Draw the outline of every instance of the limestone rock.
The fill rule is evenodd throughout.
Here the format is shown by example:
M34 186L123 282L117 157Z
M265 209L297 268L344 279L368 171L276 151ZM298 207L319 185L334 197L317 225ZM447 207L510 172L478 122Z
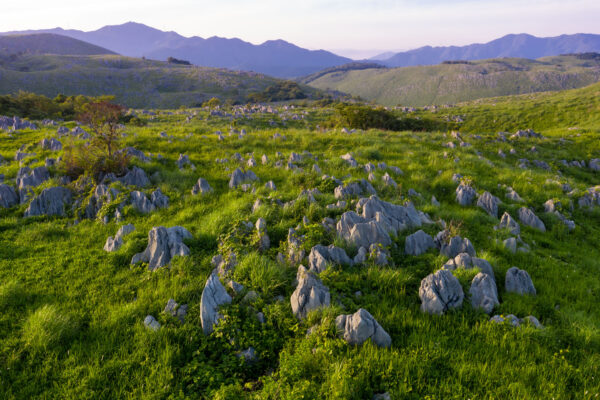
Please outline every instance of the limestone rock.
M431 274L422 280L420 285L419 294L422 303L421 310L428 313L440 315L452 308L457 308L461 306L463 301L464 295L461 285L457 278L453 276L451 272L447 270L438 270L435 274Z
M153 331L157 331L159 330L161 326L159 322L151 315L147 315L144 320L144 325L149 329Z
M524 224L540 231L545 232L546 230L544 223L534 213L530 208L523 207L518 210L520 222Z
M71 191L64 187L52 187L45 189L37 196L33 199L24 214L25 217L42 215L57 216L65 216L67 206L71 204L72 198Z
M330 295L329 290L321 281L318 277L306 269L304 266L300 265L298 269L297 276L298 284L290 299L292 310L295 316L299 319L303 319L311 311L323 307L329 306L330 302Z
M418 256L425 253L430 249L436 247L433 238L422 230L420 230L415 233L407 237L405 241L405 253L415 256Z
M348 265L353 265L353 260L349 258L344 249L331 245L327 247L322 245L316 245L311 250L308 259L309 270L318 273L323 272L329 264Z
M471 303L473 308L481 308L488 314L490 314L495 306L499 305L497 290L495 280L486 273L480 272L474 278L470 287Z
M182 241L193 237L185 228L178 226L167 228L161 226L152 228L149 233L148 238L148 245L144 252L134 255L130 264L135 264L139 262L147 262L149 270L153 271L170 263L172 258L176 256L185 256L189 255L189 249Z
M0 207L9 208L18 204L19 203L19 199L15 190L13 187L6 184L0 184Z
M505 288L507 292L512 292L517 293L522 295L527 294L536 295L536 290L534 286L530 276L525 270L521 270L516 267L512 267L507 271L505 281Z
M130 198L132 206L140 212L144 214L150 213L155 210L154 204L149 200L145 194L139 191L134 191L130 193Z
M389 335L367 310L361 308L355 314L339 315L336 319L336 327L341 332L345 341L352 345L362 345L366 340L371 339L373 343L380 347L386 348L391 346L392 341Z
M471 205L476 197L476 192L470 185L460 184L456 190L456 199L458 203L462 206L467 206Z
M244 172L238 167L232 174L229 183L229 188L235 188L241 185L242 183L254 181L258 180L258 177L251 171Z
M199 193L203 195L206 194L211 193L213 190L210 186L207 180L203 178L199 178L192 190L192 195L196 195Z
M223 316L219 313L219 306L231 303L232 299L227 292L225 288L220 281L217 272L213 271L206 282L205 287L202 293L200 307L200 315L202 328L205 335L209 335L213 331L214 327Z
M452 258L456 257L459 253L467 253L473 257L477 255L472 244L469 239L465 238L464 239L459 236L455 236L450 239L447 243L442 243L440 251L441 254L447 257Z
M494 196L490 193L486 191L479 198L477 202L477 206L481 208L488 213L491 217L498 218L498 206L500 202L498 198Z
M16 179L16 184L21 204L25 203L29 198L32 192L30 188L32 187L36 187L50 178L49 172L46 167L37 167L32 170L28 167L24 167L19 169Z
M54 138L49 138L51 139L44 138L40 143L40 147L43 149L53 151L58 151L62 150L62 143L56 139Z
M502 215L502 217L499 225L494 228L497 229L508 229L512 235L519 235L520 233L520 227L518 223L506 212Z

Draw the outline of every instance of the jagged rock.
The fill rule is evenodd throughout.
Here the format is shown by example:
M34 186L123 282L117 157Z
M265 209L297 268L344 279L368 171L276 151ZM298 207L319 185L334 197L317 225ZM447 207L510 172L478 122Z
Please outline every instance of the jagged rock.
M311 272L307 270L304 266L300 265L298 269L297 276L298 284L290 299L292 310L295 316L299 319L303 319L311 311L323 307L329 306L330 302L330 296L329 289L325 286L323 284L319 278Z
M144 325L149 329L153 331L157 331L159 330L161 326L159 322L151 315L147 315L144 320Z
M432 237L426 233L422 229L413 234L406 237L405 244L405 253L415 256L418 256L425 253L431 248L435 248L436 246Z
M192 195L196 195L199 193L203 195L206 194L211 193L213 190L210 186L206 179L202 178L199 178L192 190Z
M258 177L251 171L244 172L238 167L232 174L229 183L229 187L233 189L245 182L249 182L258 180Z
M288 256L290 261L292 265L296 265L302 262L306 254L305 250L302 249L302 245L304 241L304 237L297 234L293 228L289 228L288 233Z
M220 281L216 270L212 272L207 281L201 297L200 310L200 315L202 328L205 335L209 335L213 331L214 327L223 316L219 313L219 306L231 303L232 299L227 292L225 288Z
M122 238L135 230L134 224L128 224L121 227L117 232L114 238L112 236L108 237L106 242L104 246L104 250L108 252L112 252L116 251L121 247L123 243Z
M458 173L454 173L452 177L452 181L456 183L459 183L463 177L463 175Z
M289 163L295 163L300 162L302 161L302 157L298 154L294 152L292 152L289 157L288 160Z
M195 165L191 162L188 155L180 154L179 153L179 157L177 161L177 165L180 170L184 169L187 165L188 166L193 170L197 169L196 168Z
M439 202L436 198L435 196L432 196L431 200L431 204L436 207L440 207L440 203Z
M375 265L384 266L388 265L389 253L383 248L377 244L371 244L369 251L369 258Z
M507 271L505 281L505 288L507 292L512 292L517 293L522 295L527 294L536 295L536 290L534 286L530 276L525 270L521 270L516 267L512 267Z
M265 188L269 190L275 191L276 189L276 187L273 181L271 181L273 180L269 181L265 184Z
M367 194L371 194L375 196L376 192L372 185L366 180L362 179L361 181L351 183L345 186L341 185L335 188L334 193L336 199L341 199L347 197L357 196Z
M49 172L46 167L37 167L32 170L28 167L24 167L19 169L16 179L16 186L19 193L20 203L22 204L26 202L32 192L30 187L36 187L50 178Z
M393 172L398 175L403 175L403 171L398 167L394 166L390 166L389 169Z
M263 165L269 164L268 163L269 161L267 156L264 153L261 158L261 161Z
M495 280L486 273L480 272L474 278L470 287L471 303L473 308L481 308L488 314L490 314L495 306L499 305L497 290Z
M351 167L357 167L358 165L357 161L355 160L351 154L347 153L347 154L341 156L341 158L347 162Z
M157 208L167 208L169 204L169 198L165 195L164 195L160 189L161 188L157 188L156 190L151 193L151 195L150 199L153 205Z
M58 151L62 150L62 143L56 139L55 138L51 138L49 139L45 138L39 144L42 149L47 150L54 151Z
M45 189L37 196L33 199L24 214L25 217L42 215L57 216L65 216L67 206L71 204L72 198L71 191L64 187L52 187Z
M178 318L181 323L185 323L185 317L187 314L188 305L186 304L180 306L174 299L169 299L165 308L163 311L165 314L173 316Z
M380 347L386 348L391 346L392 339L389 335L367 310L361 308L355 314L339 315L336 319L336 327L341 332L343 337L346 342L352 345L362 345L366 340L371 339L373 343Z
M129 156L134 157L141 161L145 163L147 163L151 161L149 157L148 157L141 151L132 147L126 147L124 150Z
M421 310L428 313L440 315L452 308L457 308L461 306L463 301L464 295L461 285L457 278L453 276L451 272L447 270L438 270L435 274L431 274L422 280L419 291L419 295L422 303Z
M472 204L477 195L475 190L470 186L464 184L460 184L456 190L456 199L458 203L462 206L468 206Z
M150 182L145 172L140 168L135 165L132 169L127 172L124 176L118 177L112 173L108 174L103 178L102 183L106 183L119 181L120 182L127 186L131 186L144 187L149 186Z
M382 178L383 181L385 185L394 187L395 189L398 186L396 182L392 179L388 173L385 173Z
M356 255L353 260L354 264L362 264L366 262L368 253L367 254L367 249L364 247L360 247Z
M514 254L518 251L523 252L527 252L530 250L529 246L525 243L519 237L515 238L513 237L505 240L503 242L504 247L510 252Z
M97 214L104 204L110 203L116 199L119 193L119 191L104 184L100 184L96 186L96 187L85 208L84 214L85 218L92 219L96 218Z
M520 233L520 227L518 223L506 212L502 215L502 217L499 225L494 228L497 229L509 229L510 233L514 235L519 235Z
M531 129L526 129L528 130L519 130L514 134L510 136L511 139L528 138L542 138L542 135L539 134L535 132Z
M327 247L322 245L316 245L311 250L308 259L309 270L318 273L323 272L329 264L348 265L353 265L353 260L349 258L344 249L331 245Z
M544 223L535 215L533 211L525 207L523 207L518 210L520 220L522 224L529 226L540 231L545 232L546 230Z
M375 165L370 162L369 162L365 164L364 167L365 172L370 173L370 172L374 172L376 168Z
M453 258L462 253L466 253L475 258L476 254L475 250L469 239L465 238L464 239L459 236L455 236L450 239L447 243L442 243L440 251L441 254L449 258Z
M155 210L155 205L149 200L145 194L139 191L134 191L130 193L130 198L132 206L140 212L144 214L150 213Z
M19 199L16 192L14 188L6 184L0 184L0 207L9 208L18 204L19 203Z
M460 253L455 257L449 260L443 267L443 269L450 270L454 270L458 268L468 269L477 268L482 272L488 275L493 279L495 279L495 277L492 266L487 260L475 257L473 257L467 253Z
M149 270L153 271L170 263L172 258L176 256L185 256L189 255L189 248L183 242L184 239L192 238L192 236L185 228L178 226L167 228L161 226L152 228L149 232L148 237L148 245L144 252L134 255L131 262L132 265L141 262L147 262Z
M376 179L376 175L375 177L374 173L370 172L367 179L370 182L374 182Z
M498 324L502 324L507 323L515 327L519 327L521 323L521 320L513 314L508 314L510 315L504 316L496 315L490 318L490 322L493 322Z
M553 213L557 211L561 208L561 205L560 201L555 201L551 199L548 199L544 204L544 208L546 213Z
M36 155L36 153L27 153L23 152L20 150L18 150L15 155L14 159L16 160L14 161L21 161L29 157L35 157Z
M337 230L338 234L351 243L355 244L356 246L368 248L375 243L379 243L385 246L391 245L391 239L389 235L381 225L376 220L368 220L351 211L350 211L343 214L340 220L337 224Z
M498 218L498 205L501 203L499 199L490 193L486 191L479 198L477 202L477 206L481 208L488 213L491 217Z
M312 169L312 171L318 174L321 174L322 172L320 168L317 164L313 164Z

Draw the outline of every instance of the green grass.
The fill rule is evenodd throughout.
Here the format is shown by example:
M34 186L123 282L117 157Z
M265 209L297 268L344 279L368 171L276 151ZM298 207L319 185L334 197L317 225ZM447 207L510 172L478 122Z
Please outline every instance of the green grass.
M362 70L337 71L321 76L316 79L309 77L301 81L319 89L340 91L387 106L417 106L450 104L482 98L527 93L577 88L592 84L600 79L599 65L597 61L580 60L573 56L544 57L538 60L516 59L501 59L474 61L469 65L463 64L424 66L384 69L375 68Z
M374 394L388 391L394 399L504 398L517 399L596 399L600 392L600 249L600 210L569 209L571 199L558 184L567 183L580 192L599 182L597 172L561 167L556 159L587 159L600 155L598 116L584 110L597 105L597 86L547 97L495 99L506 122L495 124L486 104L467 104L447 112L465 114L465 130L483 138L464 133L472 147L444 148L451 136L444 132L388 132L373 130L348 135L335 131L323 132L314 128L329 117L333 110L304 108L234 120L209 118L205 110L191 110L199 115L186 123L187 113L160 114L144 127L127 126L125 144L165 158L140 165L153 180L149 192L158 186L170 199L170 207L144 216L128 210L121 224L66 218L21 218L26 205L0 211L0 398L111 399L115 398L316 399L369 399ZM400 204L410 187L424 195L414 201L418 209L454 225L456 232L472 241L478 254L493 265L501 303L493 313L537 316L546 329L514 328L488 323L489 316L466 305L441 317L421 313L418 289L422 279L442 266L446 260L433 251L418 257L403 254L405 231L394 239L393 266L335 266L320 275L331 292L331 307L313 313L302 323L292 315L289 299L295 287L296 268L276 262L276 252L285 250L288 228L298 226L305 214L312 223L305 229L310 244L344 244L316 226L325 217L338 217L343 212L324 208L335 201L332 187L310 171L313 161L298 163L307 173L297 173L273 166L278 150L284 157L307 150L317 157L322 172L348 182L368 176L361 168L350 168L338 158L350 151L360 164L382 162L402 168L404 175L392 175L399 189L384 188L379 170L374 186L382 199ZM478 192L486 190L505 200L503 185L512 186L547 225L546 234L522 226L522 238L533 250L512 255L497 243L509 234L492 229L499 222L477 207L459 207L454 200L454 172L471 177ZM203 335L199 317L201 292L212 269L210 259L220 251L234 248L239 251L235 278L259 296L248 303L239 297L221 311L226 317L209 337ZM174 259L170 267L150 272L143 266L129 266L130 257L145 248L150 228L181 225L191 231L190 256ZM349 346L336 335L333 322L339 313L352 313L361 307L367 309L393 338L391 349L379 349L370 343L357 347ZM30 165L41 165L48 153L33 146L44 137L54 135L56 127L7 135L0 132L0 155L9 161L21 145L38 154ZM230 158L238 151L246 160L251 152L260 165L252 169L260 179L256 193L228 190L227 183L238 162L216 164L215 158ZM528 271L537 289L537 296L518 296L504 292L504 274L513 265ZM266 218L272 249L259 254L253 237L236 236L234 226L245 219L253 223L260 217ZM518 123L520 128L536 127L547 138L498 143L494 131ZM578 228L568 233L558 219L543 213L543 203L552 197L560 200ZM107 254L101 248L123 223L133 223L136 228L119 251ZM161 312L170 298L189 306L186 324ZM284 209L274 202L296 200L302 190L319 186L323 194L313 205L302 199ZM554 170L516 168L520 157L547 161ZM204 197L189 194L199 176L207 179L215 192ZM226 135L221 143L213 133L217 130L227 133L230 125L249 131L244 139ZM0 167L8 183L14 182L19 163L8 161ZM186 153L198 169L179 171L175 164L180 153ZM259 359L248 366L235 354L253 346ZM150 313L163 325L157 333L144 328L143 319ZM506 200L499 208L515 216L520 205ZM559 117L557 123L544 124L549 115L536 113L541 106ZM457 273L468 294L469 273ZM272 179L279 190L269 193L262 186ZM264 205L253 215L250 208L259 197ZM568 130L577 118L586 131ZM443 204L438 208L429 204L432 194ZM440 227L427 225L422 229L434 235ZM259 163L263 153L272 161L268 166ZM306 112L305 120L293 120L290 116ZM262 325L255 315L262 311L266 321ZM158 137L165 130L173 139ZM286 139L272 139L277 131ZM500 147L508 157L497 156Z

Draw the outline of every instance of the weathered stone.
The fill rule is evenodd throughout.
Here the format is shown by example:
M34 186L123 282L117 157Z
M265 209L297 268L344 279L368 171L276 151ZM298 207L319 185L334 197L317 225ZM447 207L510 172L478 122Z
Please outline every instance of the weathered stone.
M144 252L134 255L130 264L135 264L139 262L147 262L149 270L153 271L170 263L173 257L178 256L185 256L189 255L189 249L182 241L193 237L185 228L178 226L169 228L161 227L154 227L149 231L148 240L148 245Z
M342 334L345 341L352 345L362 345L366 340L371 339L375 345L386 348L391 346L392 341L389 335L367 310L361 308L355 314L339 315L336 319L336 327Z
M151 193L150 201L151 201L153 205L157 208L167 208L169 204L169 198L165 195L164 195L160 189L161 188L157 188L156 190Z
M58 151L62 150L62 146L61 142L54 138L45 138L39 144L42 149L47 150L54 151Z
M502 217L499 225L494 228L497 229L508 229L512 235L519 235L520 233L520 227L518 223L506 212L502 215Z
M216 325L223 316L219 313L219 307L225 304L231 303L232 299L227 292L225 288L220 281L215 269L211 274L206 282L205 287L202 293L200 307L200 315L202 328L205 335L208 335L213 332L215 323Z
M347 153L347 154L341 156L341 158L347 162L351 167L357 167L358 165L357 161L355 160L351 154Z
M161 326L159 322L151 315L147 315L144 320L144 325L149 329L153 331L157 331L159 330Z
M98 184L94 190L94 193L90 197L86 206L85 205L84 217L90 219L96 218L98 212L105 204L110 203L116 199L119 193L116 189L110 188L104 184Z
M495 280L486 273L480 272L474 278L470 287L471 303L473 308L481 308L488 314L490 314L495 306L499 305L497 290Z
M213 190L210 186L207 180L203 178L199 178L192 190L192 195L196 195L199 193L203 195L206 194L211 193Z
M473 257L467 253L460 253L455 257L450 259L443 267L443 269L450 270L454 270L458 268L468 269L477 268L482 272L488 275L493 279L495 279L495 277L492 266L487 260L475 257Z
M353 260L349 258L344 249L331 245L327 247L322 245L316 245L311 250L308 259L309 270L318 273L323 272L329 264L348 265L353 265Z
M465 238L464 239L459 236L455 236L450 239L448 243L442 243L440 251L441 254L447 257L452 258L456 257L459 253L467 253L474 258L476 255L475 249L469 239Z
M134 191L130 193L130 198L132 206L140 212L144 214L150 213L155 210L154 204L149 200L145 194L139 191Z
M46 167L37 167L32 170L28 167L24 167L19 169L16 179L16 186L19 193L20 203L22 204L26 202L29 198L32 192L31 187L36 187L50 178L49 172Z
M382 178L383 181L385 185L394 187L395 189L398 186L396 182L392 179L388 173L385 173Z
M536 295L536 290L534 286L530 276L525 270L521 270L516 267L512 267L507 271L505 281L505 288L507 292L512 292L517 293L522 295L527 294Z
M522 224L529 226L540 231L545 232L546 230L544 223L534 213L530 208L523 207L518 210L520 220Z
M6 184L0 184L0 207L7 208L13 207L19 203L19 199L15 190L13 187Z
M359 181L351 183L345 186L341 185L335 188L334 193L336 199L341 199L346 197L350 197L368 194L374 195L376 192L372 185L371 185L367 180L363 179Z
M418 256L425 253L430 249L436 247L433 238L422 230L420 230L406 237L405 244L405 253L415 256Z
M64 187L52 187L45 189L37 196L33 199L24 214L25 217L42 215L57 216L65 216L67 207L71 204L72 198L71 191Z
M290 299L292 310L295 316L299 319L305 318L310 311L320 308L329 306L330 302L330 296L329 289L325 286L323 284L319 278L311 272L307 270L304 266L300 265L298 269L297 276L298 284Z
M244 172L238 167L232 174L229 183L229 188L235 188L241 185L242 183L254 181L258 180L258 177L251 171Z
M187 166L194 170L196 169L194 165L190 160L188 155L180 154L179 153L179 157L177 161L177 165L180 170L184 169Z
M122 246L123 242L122 238L135 230L134 224L128 224L120 227L116 234L114 238L112 236L108 237L104 247L104 250L108 252L113 252L118 250Z
M472 204L477 195L475 190L470 186L464 184L460 184L456 190L456 199L458 203L462 206L468 206Z
M491 217L498 218L498 205L501 203L499 199L490 193L486 191L479 198L477 202L477 206L481 208L488 213Z
M420 285L419 294L422 303L421 310L428 313L440 315L452 308L457 308L461 306L463 301L464 295L461 285L457 278L453 276L451 272L447 270L438 270L435 274L431 274L422 280Z

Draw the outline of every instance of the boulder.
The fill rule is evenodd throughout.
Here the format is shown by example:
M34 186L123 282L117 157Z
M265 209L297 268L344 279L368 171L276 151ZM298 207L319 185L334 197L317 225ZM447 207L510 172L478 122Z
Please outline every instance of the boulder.
M52 187L45 189L37 196L33 199L24 214L25 217L42 215L57 216L65 216L67 206L71 204L72 198L71 191L64 187Z
M339 315L336 319L336 328L341 332L343 337L346 342L352 345L360 345L369 339L377 346L386 348L391 346L392 341L389 335L367 310L361 308L355 314Z
M376 192L372 185L367 180L363 179L359 181L351 183L347 185L340 185L334 189L334 194L336 199L340 199L368 194L374 195Z
M184 239L192 238L192 236L185 228L178 226L167 228L161 226L152 228L149 232L148 237L148 245L144 252L134 255L130 264L135 264L139 262L147 262L149 270L153 271L170 263L172 258L176 256L185 256L189 255L189 248L183 242Z
M104 205L105 204L110 203L116 200L119 193L119 191L104 184L100 184L95 187L93 194L90 197L87 204L84 209L84 217L90 219L96 218L97 214Z
M219 307L225 304L231 303L232 299L220 281L215 269L208 278L201 296L200 311L200 315L202 328L205 335L208 335L213 332L214 326L223 317L219 312Z
M297 276L298 284L290 299L292 310L295 316L299 319L305 318L310 311L323 307L329 306L330 302L330 296L329 289L325 286L323 284L319 278L311 272L307 270L304 266L300 265L298 269Z
M102 183L107 184L107 183L119 181L126 186L134 186L142 188L148 186L150 182L145 172L140 168L135 165L132 169L128 170L126 174L118 178L114 173L109 173L102 179Z
M269 190L274 191L276 190L276 186L272 180L270 180L265 184L265 188Z
M534 286L530 276L525 270L521 270L516 267L512 267L507 271L505 281L505 288L507 292L512 292L517 293L522 295L527 294L536 295L536 290Z
M392 179L388 173L385 173L382 178L383 181L386 186L391 186L395 188L398 186L396 182Z
M471 296L471 304L473 308L482 308L488 315L492 312L495 306L499 305L496 283L494 279L486 273L481 272L476 275L472 281L469 293Z
M132 206L140 212L144 214L150 213L155 210L155 205L149 200L145 194L139 191L134 191L130 193L130 198Z
M343 213L336 227L338 234L343 238L358 247L363 247L368 248L373 244L379 243L384 246L389 246L392 242L390 237L382 225L375 220L368 220L351 211Z
M501 223L494 228L497 229L508 229L512 235L519 235L520 233L520 227L518 223L506 212L502 215L502 217L500 222Z
M418 256L425 253L430 249L436 247L433 238L422 230L420 230L415 233L408 236L405 241L405 253L415 256Z
M478 268L482 272L489 275L493 280L495 277L492 266L487 260L475 257L473 257L467 253L460 253L455 257L447 262L443 267L443 269L450 270L454 270L459 268L466 269Z
M62 150L62 146L61 142L54 138L45 138L39 144L42 149L47 150L54 151L58 151Z
M341 156L341 158L345 161L352 167L357 167L358 165L357 161L355 160L351 154L347 153L347 154Z
M46 167L37 167L32 170L28 167L24 167L19 169L16 179L16 183L17 189L19 193L20 203L23 204L28 200L31 193L31 187L36 187L47 180L50 179L50 175Z
M151 315L147 315L144 320L144 323L145 327L153 331L155 331L159 330L161 326L159 322Z
M161 188L157 188L156 190L151 193L150 201L151 201L153 205L157 208L167 208L169 204L169 198L165 195L164 195L160 189Z
M322 245L316 245L311 250L308 259L309 270L318 273L323 272L329 264L348 265L353 265L353 260L349 258L344 249L331 245L327 247Z
M203 195L206 194L211 193L213 190L210 186L206 179L202 178L199 178L192 190L192 195L196 195L199 193Z
M460 307L463 301L464 295L461 285L457 278L448 270L439 270L434 274L430 274L422 280L419 291L419 295L422 303L421 310L428 313L441 315L450 309Z
M121 247L123 243L122 238L135 230L134 224L128 224L120 227L116 234L114 238L112 236L108 237L104 247L104 251L111 252L117 251Z
M458 203L462 206L468 206L472 204L477 195L475 190L471 186L463 184L460 184L456 190L456 199Z
M501 203L499 199L490 193L486 191L479 198L477 202L477 206L481 208L488 213L491 217L498 218L498 205Z
M19 199L15 190L13 187L6 184L0 184L0 207L9 208L18 204L19 203Z
M475 258L476 254L475 249L469 239L465 238L464 239L459 236L451 237L447 243L443 242L441 245L440 253L445 256L449 258L453 258L462 253L466 253Z
M539 217L536 216L532 210L526 207L521 207L518 212L519 218L522 224L529 226L542 232L546 232L546 227Z
M242 183L254 181L258 180L258 177L251 171L244 172L238 167L232 174L229 183L229 188L235 188L241 185Z
M193 170L195 170L195 166L194 165L190 160L188 155L180 154L179 153L179 157L177 161L177 165L180 170L184 169L187 165L188 166Z

